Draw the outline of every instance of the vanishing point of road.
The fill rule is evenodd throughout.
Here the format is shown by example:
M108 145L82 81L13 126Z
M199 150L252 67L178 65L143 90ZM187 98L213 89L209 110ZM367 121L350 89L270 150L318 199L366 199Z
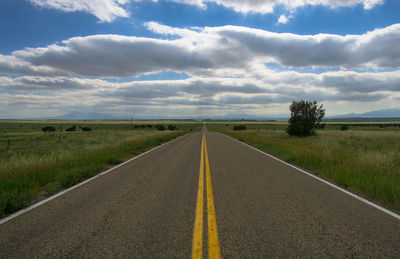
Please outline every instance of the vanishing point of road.
M208 258L331 257L339 258L346 257L400 258L400 220L343 192L222 134L209 132L204 128L202 132L193 133L179 137L121 166L16 217L0 223L0 258L89 257L170 258Z

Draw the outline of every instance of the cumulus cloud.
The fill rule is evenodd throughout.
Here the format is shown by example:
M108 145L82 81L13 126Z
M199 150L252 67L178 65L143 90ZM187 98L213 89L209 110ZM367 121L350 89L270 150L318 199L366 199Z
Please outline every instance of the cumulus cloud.
M325 87L335 88L344 93L353 92L365 93L378 92L400 92L400 78L399 71L395 71L393 72L371 73L341 72L331 72L325 73L320 76L320 80L319 85Z
M282 65L292 67L303 67L307 66L356 68L365 67L398 67L400 64L400 54L396 42L400 40L400 24L396 24L383 29L379 29L360 35L349 35L343 36L328 34L306 35L299 35L287 33L274 33L260 30L229 26L209 29L239 45L255 58L263 58L263 59L277 62Z
M39 75L43 76L50 75L66 75L66 73L50 67L46 66L40 66L33 65L28 62L15 57L16 56L8 56L0 54L0 73L8 74L27 75Z
M293 18L292 14L291 16L290 14L287 18L285 15L281 15L278 19L277 24L286 24L290 21L289 20Z
M206 68L211 66L209 58L200 55L196 55L196 51L192 49L190 45L181 40L172 41L147 38L141 38L116 35L95 35L97 36L77 37L63 41L64 46L56 45L52 45L45 48L28 49L16 51L12 54L19 59L29 62L35 66L47 66L66 71L73 74L88 76L115 77L136 76L146 73L152 73L164 70L171 70L182 71L193 68Z
M0 77L0 87L4 89L11 90L33 91L42 90L52 91L69 90L83 90L92 89L96 86L98 90L102 86L108 85L106 81L95 79L85 79L73 77L54 77L32 76L23 76L15 78L5 77Z
M274 62L287 67L341 67L347 69L359 68L364 69L400 68L400 24L395 24L385 28L367 32L361 35L348 35L344 36L331 34L301 35L286 33L276 33L263 30L236 26L193 28L176 28L158 24L153 22L145 24L151 30L160 34L171 34L179 37L175 40L124 36L118 35L96 35L84 37L73 37L60 43L40 48L27 48L22 50L14 51L11 56L0 56L0 73L30 75L51 73L58 74L62 73L72 75L106 77L129 77L164 71L184 72L191 75L212 76L228 73L247 73L248 69L267 62Z
M129 17L129 12L125 9L124 5L130 1L128 0L30 0L31 3L39 7L52 8L64 11L65 12L69 12L82 11L90 13L97 17L101 22L110 22L114 21L118 17Z

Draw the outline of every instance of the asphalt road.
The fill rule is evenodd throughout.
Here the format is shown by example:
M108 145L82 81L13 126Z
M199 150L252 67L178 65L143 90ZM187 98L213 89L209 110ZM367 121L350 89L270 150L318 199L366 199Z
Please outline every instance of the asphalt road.
M206 132L205 146L202 141L202 133L194 133L180 137L157 149L45 204L0 225L0 258L41 257L119 257L142 258L191 258L194 239L195 214L203 222L197 244L202 244L202 257L207 258L212 242L222 258L310 257L351 257L400 258L400 221L350 196L219 133ZM215 237L210 236L212 216L216 217ZM205 193L198 203L200 187ZM202 172L204 168L203 184L199 184ZM210 206L211 200L215 207L214 212Z

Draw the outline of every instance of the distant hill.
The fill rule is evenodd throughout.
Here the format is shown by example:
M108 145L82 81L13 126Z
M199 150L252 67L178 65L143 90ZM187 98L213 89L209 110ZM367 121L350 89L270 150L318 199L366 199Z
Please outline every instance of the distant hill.
M122 116L103 113L94 112L88 111L90 112L84 112L78 111L80 112L74 111L76 112L71 112L60 116L47 118L42 118L40 119L68 120L115 120L128 121L131 119L130 115ZM178 117L165 117L151 116L145 117L135 116L135 114L133 114L133 120L165 120L188 121L196 121L196 118L190 118L182 117L184 118Z
M186 121L209 120L221 120L238 121L242 120L249 121L282 120L286 121L290 117L287 115L267 115L263 116L248 114L234 113L236 114L231 113L220 116L209 116L205 117L199 116L187 117L167 116L150 116L142 117L133 115L133 120L171 120ZM75 111L63 115L54 117L46 118L36 118L39 119L44 119L67 120L130 120L130 116L123 117L110 114L101 113L90 111Z
M359 114L355 113L351 113L342 115L329 116L328 118L387 118L400 117L400 109L383 109L385 110L380 110L372 111L364 113Z
M200 116L186 117L178 117L172 116L168 117L158 116L149 116L141 117L133 114L133 120L178 120L187 121L208 120L249 121L287 121L289 118L289 114L262 115L258 115L243 113L229 113L218 116L210 116L204 117ZM386 109L382 110L379 110L362 113L352 113L340 115L326 115L323 121L334 122L343 122L347 121L351 122L374 121L400 121L400 109ZM63 120L130 120L130 115L125 116L102 113L94 111L74 111L63 115L52 117L25 118L27 119L44 120L48 119Z
M49 119L64 120L123 120L128 120L131 118L125 118L114 116L109 114L105 114L96 112L75 111L63 115L51 118L47 118Z
M373 122L396 121L400 121L400 109L386 109L384 110L380 110L372 111L364 113L356 114L358 113L352 113L341 115L337 115L329 116L325 117L323 121L330 122Z

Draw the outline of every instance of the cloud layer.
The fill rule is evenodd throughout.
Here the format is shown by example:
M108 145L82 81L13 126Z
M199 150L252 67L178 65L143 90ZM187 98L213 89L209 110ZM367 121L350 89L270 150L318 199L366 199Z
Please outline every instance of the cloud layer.
M286 33L277 33L245 27L231 26L196 28L192 29L171 27L152 22L146 24L149 30L162 35L172 35L177 38L173 40L165 39L144 38L115 35L98 35L83 37L76 37L65 40L59 45L55 44L40 48L31 48L15 51L9 56L0 55L0 73L20 75L71 75L105 77L129 77L164 71L184 72L193 76L216 75L242 73L255 66L270 62L274 62L286 67L318 67L322 68L337 67L344 69L371 69L400 68L400 23L382 29L378 29L361 35L349 35L343 36L330 34L302 35Z
M126 82L111 82L99 79L68 77L23 76L14 78L4 76L0 78L0 99L1 105L8 114L17 113L27 115L43 112L43 107L49 107L45 114L58 115L78 109L82 111L92 111L107 113L113 112L122 116L128 112L134 110L144 117L171 116L220 116L231 113L249 113L270 114L275 107L280 114L287 110L287 103L298 99L316 100L335 108L351 103L360 106L365 105L369 107L376 106L383 103L387 105L396 101L400 96L400 71L386 72L363 72L365 73L339 71L317 74L289 71L279 72L265 68L242 78L196 77L183 80L169 80ZM4 118L6 114L0 114Z

